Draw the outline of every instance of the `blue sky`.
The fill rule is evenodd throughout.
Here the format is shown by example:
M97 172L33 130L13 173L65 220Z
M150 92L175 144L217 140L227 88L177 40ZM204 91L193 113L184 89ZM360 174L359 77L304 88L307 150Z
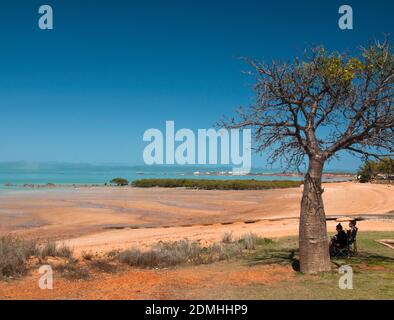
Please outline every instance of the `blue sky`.
M237 57L250 56L266 61L276 58L287 59L300 54L305 46L323 44L329 49L341 50L354 48L374 37L382 37L383 33L394 33L393 2L384 0L366 1L249 1L198 0L90 1L35 1L5 0L1 2L0 19L1 50L0 55L0 161L42 161L141 164L143 150L146 144L142 140L144 130L151 128L164 128L165 120L175 120L177 129L184 127L194 129L211 127L224 114L231 115L236 107L249 104L253 96L251 89L252 79L241 73L247 68ZM354 31L341 31L338 27L338 7L343 4L351 4L354 11ZM54 12L54 30L44 31L38 28L38 7L43 4L52 5ZM348 155L332 163L328 167L351 170L360 163ZM260 167L265 165L265 160L254 156L253 165Z

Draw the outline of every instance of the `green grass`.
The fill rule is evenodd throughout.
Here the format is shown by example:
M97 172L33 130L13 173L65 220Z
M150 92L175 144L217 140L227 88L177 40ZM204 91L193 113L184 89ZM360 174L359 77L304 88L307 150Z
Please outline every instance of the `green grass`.
M220 180L198 179L143 179L131 182L133 187L148 188L152 187L175 188L203 189L206 190L256 190L280 188L292 188L298 187L304 182L298 181L277 180L271 181L247 180Z
M256 284L241 288L229 287L221 288L220 292L209 292L206 299L394 299L394 251L376 242L376 240L387 238L394 239L394 232L361 232L358 237L358 256L347 259L332 259L332 272L315 275L304 275L296 271L293 279L269 285ZM258 242L255 251L243 257L243 262L250 266L261 265L286 265L298 269L298 242L296 237L290 237L268 242ZM338 268L343 265L350 265L353 269L353 290L341 290L338 285L339 277Z

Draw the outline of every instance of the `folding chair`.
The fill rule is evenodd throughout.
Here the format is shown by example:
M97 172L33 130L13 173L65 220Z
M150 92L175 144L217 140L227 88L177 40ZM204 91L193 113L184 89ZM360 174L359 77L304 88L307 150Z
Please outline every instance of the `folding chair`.
M346 257L349 258L350 256L350 246L348 243L345 247L341 248L336 248L336 250L333 255L334 258Z
M352 256L356 256L357 254L357 235L358 229L356 229L355 233L352 239L349 239L349 235L348 238L347 244L345 247L335 249L337 250L333 255L334 258L345 257L349 258Z

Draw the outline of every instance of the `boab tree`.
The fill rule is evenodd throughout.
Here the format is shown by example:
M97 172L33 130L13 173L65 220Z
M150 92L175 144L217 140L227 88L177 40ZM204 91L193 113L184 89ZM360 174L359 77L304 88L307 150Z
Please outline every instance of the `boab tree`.
M303 164L307 164L302 198L299 233L300 269L305 273L328 271L330 267L326 221L322 195L322 174L325 163L343 151L364 157L377 157L391 155L393 150L393 133L394 125L393 106L394 84L394 56L387 40L382 44L376 41L361 49L353 56L346 53L328 52L321 47L307 50L302 59L296 58L288 63L278 63L264 64L254 60L246 59L254 71L256 82L254 88L256 99L251 106L239 109L235 118L222 120L218 125L228 128L252 128L255 140L254 150L258 152L267 151L271 164L279 160L289 168L300 169Z

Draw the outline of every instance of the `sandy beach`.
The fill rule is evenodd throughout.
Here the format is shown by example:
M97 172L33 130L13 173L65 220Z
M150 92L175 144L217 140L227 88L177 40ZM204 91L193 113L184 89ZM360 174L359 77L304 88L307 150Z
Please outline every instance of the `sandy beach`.
M299 206L302 188L281 189L260 191L215 191L153 188L145 189L136 188L98 187L74 188L61 188L17 191L0 194L0 234L14 233L28 238L54 239L72 246L78 254L82 251L103 251L134 246L143 247L159 241L176 240L185 238L210 242L219 240L224 232L233 232L235 237L250 232L266 237L272 238L297 234L298 226ZM394 190L390 185L368 184L359 184L351 182L324 184L324 197L327 216L351 216L376 215L374 219L359 222L359 229L367 231L394 231L394 220L382 220L379 216L394 210ZM328 221L328 230L333 233L335 221Z

